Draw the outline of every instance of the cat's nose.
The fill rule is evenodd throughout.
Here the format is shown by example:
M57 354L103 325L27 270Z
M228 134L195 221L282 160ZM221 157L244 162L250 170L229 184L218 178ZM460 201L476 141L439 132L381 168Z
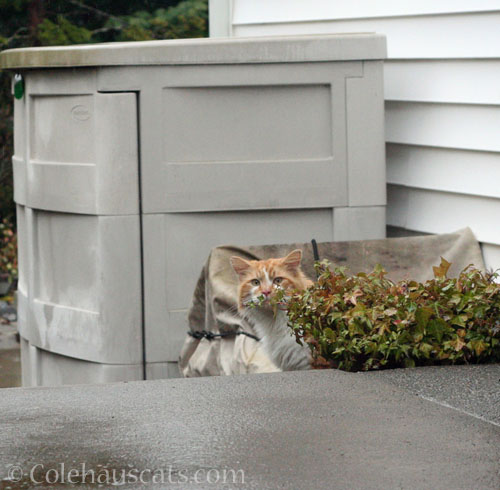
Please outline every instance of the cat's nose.
M267 297L268 296L272 293L271 292L270 290L264 290L263 289L262 294Z

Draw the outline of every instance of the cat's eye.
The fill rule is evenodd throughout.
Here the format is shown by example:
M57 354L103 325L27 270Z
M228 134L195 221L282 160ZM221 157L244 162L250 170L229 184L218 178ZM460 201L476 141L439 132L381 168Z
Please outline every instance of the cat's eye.
M258 286L260 285L260 281L257 279L253 279L252 281L251 279L251 284L254 286Z
M283 279L282 277L276 277L277 278L274 278L273 282L275 283L273 284L280 285L282 283Z

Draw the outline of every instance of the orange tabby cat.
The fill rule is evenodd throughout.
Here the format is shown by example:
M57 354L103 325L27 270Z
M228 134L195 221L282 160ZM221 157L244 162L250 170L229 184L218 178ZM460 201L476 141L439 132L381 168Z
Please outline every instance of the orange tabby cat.
M233 256L230 260L233 268L239 277L239 310L242 315L254 328L263 343L264 350L276 366L282 370L292 370L309 369L311 365L310 349L297 343L291 329L287 326L288 320L286 311L280 310L274 311L269 302L279 288L286 292L305 289L313 283L305 276L300 267L302 255L301 250L295 250L283 258L273 258L265 260L246 260L240 257Z

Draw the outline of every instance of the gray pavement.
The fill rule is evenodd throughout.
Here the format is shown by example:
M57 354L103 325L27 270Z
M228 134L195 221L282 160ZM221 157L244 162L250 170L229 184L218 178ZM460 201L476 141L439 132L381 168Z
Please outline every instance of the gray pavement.
M500 425L500 364L484 365L456 366L447 368L439 367L430 367L414 369L400 369L366 373L366 376L371 376L392 383L426 399L484 419Z
M106 488L115 469L115 479L128 482L122 488L144 487L133 481L143 470L140 480L147 484L156 476L156 488L180 488L393 489L496 489L500 488L499 465L500 446L499 403L500 365L420 369L376 373L350 374L332 370L196 379L181 379L51 388L5 389L0 394L0 479L8 477L9 465L25 473L19 482L0 481L0 488L32 488L35 481L64 476L72 469L88 482L99 477L106 479ZM474 399L480 395L480 409L474 408ZM54 485L61 489L68 484Z
M18 331L16 323L0 323L0 351L6 349L12 349L19 348L19 342L17 338Z
M0 388L17 387L21 386L22 379L21 378L21 359L19 345L17 347L6 349L0 349Z
M20 346L17 334L17 325L15 322L5 323L0 320L0 388L21 386L21 373L20 350Z

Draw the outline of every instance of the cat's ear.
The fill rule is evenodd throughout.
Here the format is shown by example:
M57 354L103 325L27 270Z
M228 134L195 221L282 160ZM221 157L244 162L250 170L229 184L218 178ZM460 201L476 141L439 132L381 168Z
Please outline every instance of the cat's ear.
M249 270L251 266L249 262L241 257L235 256L230 257L230 262L235 272L240 276L241 276L245 275L248 270Z
M302 256L302 252L300 249L296 249L282 259L283 263L288 269L292 271L296 271L299 267L301 262Z

